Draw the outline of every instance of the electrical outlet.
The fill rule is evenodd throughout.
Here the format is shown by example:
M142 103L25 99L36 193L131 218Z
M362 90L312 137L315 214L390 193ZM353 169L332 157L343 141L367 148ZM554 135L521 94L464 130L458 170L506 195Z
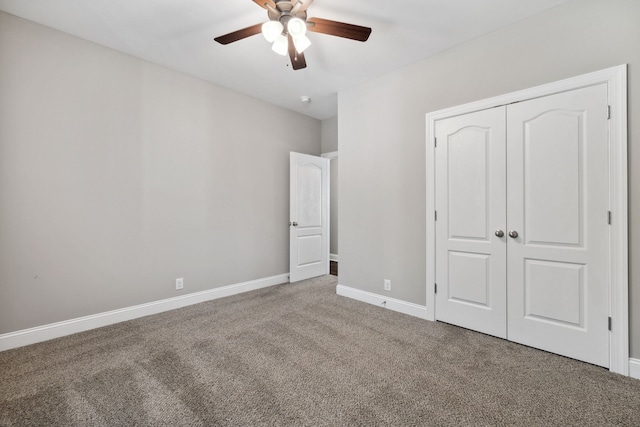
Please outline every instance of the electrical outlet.
M176 279L176 290L180 290L183 289L183 284L184 279L183 278L180 278Z
M384 290L387 291L391 291L391 281L389 279L385 279L384 282Z

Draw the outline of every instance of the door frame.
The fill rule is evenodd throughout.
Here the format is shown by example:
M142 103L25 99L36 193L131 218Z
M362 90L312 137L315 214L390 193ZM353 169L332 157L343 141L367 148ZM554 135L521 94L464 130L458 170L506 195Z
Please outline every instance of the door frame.
M436 252L435 237L435 126L438 120L482 110L599 84L606 83L608 90L608 101L610 108L609 134L610 208L611 214L609 312L612 322L612 329L610 333L610 372L629 376L629 324L628 301L628 212L627 165L627 64L618 66L507 94L433 112L426 114L426 246L426 320L435 321L435 298L434 293Z

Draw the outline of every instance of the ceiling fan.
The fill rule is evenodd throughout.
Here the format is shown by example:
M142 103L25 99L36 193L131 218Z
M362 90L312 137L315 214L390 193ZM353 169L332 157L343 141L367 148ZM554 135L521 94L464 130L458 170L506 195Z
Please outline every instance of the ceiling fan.
M307 9L314 0L252 0L257 4L267 10L269 21L238 30L222 36L217 37L213 40L224 45L261 33L272 44L272 50L284 56L288 53L294 70L306 68L306 62L303 51L310 46L311 42L306 35L307 30L313 32L331 35L363 42L367 40L372 30L371 28L329 20L317 18L307 19Z

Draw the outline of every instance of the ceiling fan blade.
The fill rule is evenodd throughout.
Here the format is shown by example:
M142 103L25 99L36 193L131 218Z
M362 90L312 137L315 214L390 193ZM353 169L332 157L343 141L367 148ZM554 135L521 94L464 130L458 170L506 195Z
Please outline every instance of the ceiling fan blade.
M216 37L214 40L219 43L224 45L249 37L261 33L262 29L262 23L238 30L222 36Z
M288 35L288 51L292 66L293 70L297 70L301 69L306 68L307 64L303 53L298 53L295 48L291 35Z
M270 0L252 0L261 7L265 9L268 9L268 5L274 8L275 10L276 6L276 5L274 1Z
M372 30L371 28L329 20L317 18L312 18L307 20L309 31L331 35L363 42L367 40Z
M298 12L302 12L306 10L311 4L314 0L297 0L291 12L292 15L296 15Z

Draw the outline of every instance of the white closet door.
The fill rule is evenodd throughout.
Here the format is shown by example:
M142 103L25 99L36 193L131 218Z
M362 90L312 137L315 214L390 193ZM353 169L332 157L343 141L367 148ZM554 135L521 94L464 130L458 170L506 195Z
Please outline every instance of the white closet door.
M436 223L436 316L437 320L451 323L499 337L506 337L506 278L505 263L506 235L500 237L496 230L504 230L506 210L505 157L505 106L438 121L436 125L436 208L438 217Z
M603 84L510 105L507 109L507 175L508 195L507 210L508 228L519 235L507 238L508 339L517 342L602 366L609 367L608 300L609 227L607 222L609 201L607 100L607 86Z

